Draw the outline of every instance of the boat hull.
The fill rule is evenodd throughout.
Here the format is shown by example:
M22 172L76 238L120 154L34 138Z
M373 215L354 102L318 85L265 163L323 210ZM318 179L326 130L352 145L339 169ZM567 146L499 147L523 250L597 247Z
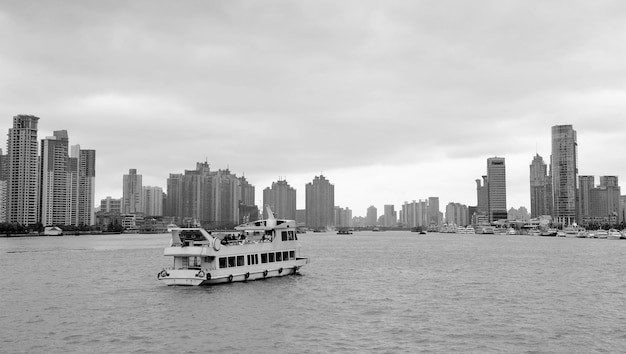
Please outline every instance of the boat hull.
M157 278L169 286L202 286L222 284L237 282L243 282L298 274L300 267L308 263L308 258L300 258L295 260L281 263L280 266L277 264L264 264L265 267L254 266L244 267L239 267L235 270L222 269L214 270L180 269L165 269L157 274Z

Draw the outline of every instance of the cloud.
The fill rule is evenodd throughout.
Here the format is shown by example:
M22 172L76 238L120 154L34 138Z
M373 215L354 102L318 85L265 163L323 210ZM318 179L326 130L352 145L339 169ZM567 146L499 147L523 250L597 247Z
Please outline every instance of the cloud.
M473 1L298 1L165 2L161 1L106 2L68 1L59 3L8 2L0 5L0 36L7 49L0 56L0 109L7 118L0 129L9 129L11 116L22 113L40 115L42 133L67 128L71 143L98 150L98 190L121 191L121 175L134 167L152 184L164 185L167 174L193 168L195 162L207 160L215 168L227 168L265 184L269 176L309 176L309 180L321 171L369 171L361 183L378 186L383 175L368 173L378 165L399 174L418 173L416 183L428 183L432 171L446 171L428 167L429 163L448 167L455 178L453 195L465 195L465 180L473 189L473 180L481 174L487 157L503 155L516 173L527 174L527 165L537 151L549 161L550 125L571 123L579 131L581 164L589 160L597 170L605 170L591 158L604 143L603 134L617 136L609 145L618 151L621 143L617 138L624 129L626 6L618 1L583 2ZM515 176L509 190L527 190L525 178ZM337 184L356 199L360 190ZM403 199L396 190L388 198Z

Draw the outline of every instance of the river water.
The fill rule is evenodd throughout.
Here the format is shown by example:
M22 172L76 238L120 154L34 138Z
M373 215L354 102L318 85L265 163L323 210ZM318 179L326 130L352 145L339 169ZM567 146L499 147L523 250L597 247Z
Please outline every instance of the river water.
M3 275L0 290L0 353L169 353L244 352L265 353L374 352L378 353L455 352L498 353L622 353L626 347L626 241L512 236L431 234L423 235L407 232L360 232L344 237L326 232L300 235L303 252L312 261L301 269L301 275L208 287L168 287L157 281L156 274L162 267L171 265L170 258L161 255L170 235L127 235L0 238L0 269Z

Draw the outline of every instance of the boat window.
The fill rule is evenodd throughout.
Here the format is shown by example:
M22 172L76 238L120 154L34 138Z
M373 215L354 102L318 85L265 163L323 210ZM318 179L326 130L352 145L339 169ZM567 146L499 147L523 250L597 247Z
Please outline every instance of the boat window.
M288 239L288 232L286 231L282 231L282 241L287 241Z
M269 258L269 262L274 262L274 253L272 252L273 253L268 253Z
M257 264L259 263L258 258L259 258L257 253L256 255L255 253L254 258L255 262L253 263Z
M235 267L235 258L234 256L230 256L229 258L228 256L228 267Z
M294 231L288 231L288 240L294 240Z
M267 263L268 261L267 257L267 253L262 253L261 256L261 263Z
M244 257L242 254L241 256L237 256L237 266L242 266L246 265L244 263Z
M219 260L219 268L226 268L227 266L227 258L225 257L220 257Z
M282 254L283 260L284 261L290 260L289 259L289 252L287 251L283 251L283 256Z
M282 253L280 252L276 252L276 260L277 262L282 261Z
M188 257L189 261L188 266L191 267L201 267L201 257Z
M295 259L295 251L291 250L293 251L289 251L289 258L291 259Z

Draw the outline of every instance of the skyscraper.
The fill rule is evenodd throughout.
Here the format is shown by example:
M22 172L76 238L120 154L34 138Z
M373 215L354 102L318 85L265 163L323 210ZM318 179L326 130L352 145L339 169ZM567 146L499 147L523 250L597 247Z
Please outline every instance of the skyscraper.
M428 200L428 225L425 226L434 225L440 225L442 220L441 219L440 215L441 213L439 207L439 198L437 197L429 197Z
M55 131L53 135L42 140L41 151L41 160L40 197L39 206L41 222L43 226L54 225L71 225L71 211L74 204L70 193L71 185L68 181L69 172L68 168L69 150L69 141L67 131L62 130L60 131Z
M488 201L488 214L490 223L501 219L507 219L508 215L506 204L506 181L505 158L494 157L487 160L487 179Z
M577 141L576 132L571 125L558 125L552 127L552 155L551 164L553 203L553 216L556 221L562 223L569 224L575 221L577 216L576 207L577 172Z
M144 207L144 211L147 216L163 216L163 190L161 187L153 186L143 186L142 197L143 199L142 204Z
M18 115L13 117L13 128L9 129L7 148L8 158L7 197L7 221L13 223L20 223L26 225L35 224L38 220L38 152L37 127L39 118L31 115Z
M312 228L325 228L329 226L334 226L334 186L322 175L315 177L313 181L307 184L305 188L306 222L306 226Z
M142 175L138 175L136 169L130 169L128 174L123 176L123 186L122 209L123 214L132 214L139 213L143 212L143 208L141 204L142 200L141 196L142 190Z
M547 184L548 180L547 166L540 155L536 154L530 166L530 191L531 213L531 218L536 218L543 215L548 215L548 204L550 201L548 194L548 188Z
M285 180L280 180L276 182L273 182L271 188L269 187L265 188L263 192L263 205L269 205L273 212L281 218L296 220L296 190L289 185ZM268 217L266 209L263 206L263 211L264 219Z
M373 206L371 206L367 208L366 221L366 225L369 226L376 226L378 217L377 212L377 208Z
M72 222L72 225L95 225L95 212L94 207L95 201L96 151L92 149L80 149L80 145L75 145L71 147L70 160L76 159L78 166L78 174L77 185L74 189L77 193L78 198L76 217Z

